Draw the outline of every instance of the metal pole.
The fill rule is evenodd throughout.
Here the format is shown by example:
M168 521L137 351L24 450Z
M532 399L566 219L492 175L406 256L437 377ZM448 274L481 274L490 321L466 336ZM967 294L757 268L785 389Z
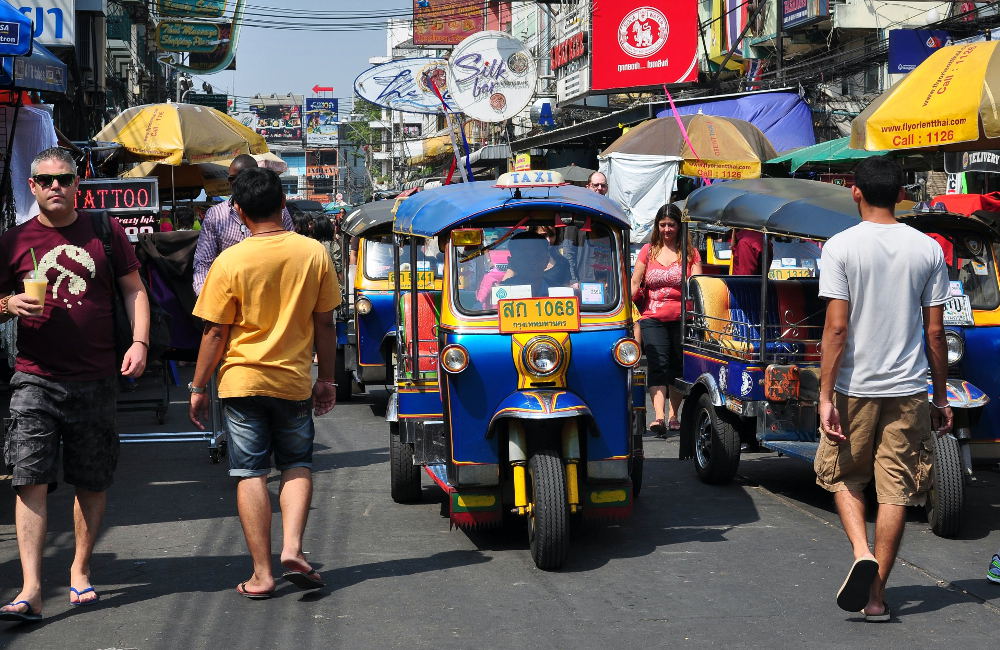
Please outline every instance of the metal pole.
M418 314L417 291L418 283L416 238L411 235L410 242L410 255L411 299L411 322L412 330L410 336L412 355L412 377L414 381L420 378L419 361L419 338L418 327L419 323Z
M766 363L765 352L767 338L766 334L767 320L767 300L768 268L770 261L770 256L766 253L769 250L770 240L769 234L765 232L763 235L763 248L761 254L761 274L762 278L760 312L761 316L760 339L760 362L762 366ZM767 264L763 263L767 260Z

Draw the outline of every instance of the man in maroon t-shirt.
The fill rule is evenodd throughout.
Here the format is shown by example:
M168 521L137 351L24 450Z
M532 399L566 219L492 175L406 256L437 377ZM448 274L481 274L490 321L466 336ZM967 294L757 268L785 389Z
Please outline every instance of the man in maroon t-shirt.
M748 230L738 230L735 235L732 250L732 275L759 275L764 267L769 267L773 254L771 245L769 243L767 255L764 255L764 237L762 233Z
M57 480L60 441L62 446L64 481L75 486L76 553L69 574L70 602L75 605L91 604L99 600L90 580L90 558L94 548L118 456L118 439L114 424L118 372L128 377L139 377L145 368L149 326L149 302L138 272L139 264L119 222L110 219L112 260L108 260L89 213L74 210L78 182L75 162L67 151L56 147L40 152L32 162L29 183L41 214L0 237L0 320L17 319L18 353L11 383L11 420L4 452L16 492L15 519L23 578L22 591L0 610L0 620L28 621L41 619L41 565L47 522L47 491ZM119 368L116 359L113 320L114 282L120 289L132 327L132 341ZM37 278L46 280L43 302L24 291L37 259Z

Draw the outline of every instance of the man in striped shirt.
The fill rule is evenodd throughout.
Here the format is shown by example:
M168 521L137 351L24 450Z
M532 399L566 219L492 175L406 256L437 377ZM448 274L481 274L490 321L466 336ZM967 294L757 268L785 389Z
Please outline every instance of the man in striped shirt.
M207 211L204 218L194 257L194 266L193 287L196 295L200 295L205 279L212 264L221 252L248 237L250 233L237 215L230 199L214 206ZM242 154L234 159L228 170L230 184L242 170L259 167L257 161L249 154ZM287 208L282 208L282 222L285 229L290 231L294 230L292 220Z

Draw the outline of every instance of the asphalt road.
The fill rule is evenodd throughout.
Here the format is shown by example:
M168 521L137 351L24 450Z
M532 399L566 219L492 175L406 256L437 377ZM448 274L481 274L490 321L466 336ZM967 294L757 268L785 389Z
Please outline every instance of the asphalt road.
M524 526L472 534L452 529L440 515L437 491L425 479L423 503L397 506L388 497L387 428L365 395L317 420L314 502L305 545L311 561L323 572L328 588L307 594L285 583L271 601L249 601L233 591L251 573L234 504L234 489L223 465L211 465L202 443L126 445L93 565L94 582L102 597L98 605L77 609L68 605L66 579L72 552L69 490L63 487L51 496L43 623L27 625L0 624L0 647L32 649L187 648L458 648L481 647L583 648L630 647L925 647L933 643L965 648L996 647L1000 612L1000 587L983 580L990 555L1000 546L1000 474L986 470L970 493L970 508L960 540L939 540L914 512L887 595L898 616L889 624L869 624L838 609L833 599L851 558L827 495L814 486L810 470L796 461L771 455L745 458L737 483L716 488L699 484L690 463L676 460L676 442L647 439L646 482L632 519L620 525L592 527L576 532L568 564L561 572L543 573L531 563ZM0 489L0 588L6 598L16 593L20 578L9 488ZM150 430L149 416L123 415L122 430ZM182 403L173 404L166 429L187 430Z

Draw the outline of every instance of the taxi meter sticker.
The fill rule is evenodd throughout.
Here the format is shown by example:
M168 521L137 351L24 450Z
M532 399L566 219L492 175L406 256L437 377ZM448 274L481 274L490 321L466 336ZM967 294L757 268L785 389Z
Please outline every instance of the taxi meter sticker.
M550 298L501 299L498 306L500 332L504 334L528 332L561 332L580 331L580 314L579 301L576 297L568 298Z

